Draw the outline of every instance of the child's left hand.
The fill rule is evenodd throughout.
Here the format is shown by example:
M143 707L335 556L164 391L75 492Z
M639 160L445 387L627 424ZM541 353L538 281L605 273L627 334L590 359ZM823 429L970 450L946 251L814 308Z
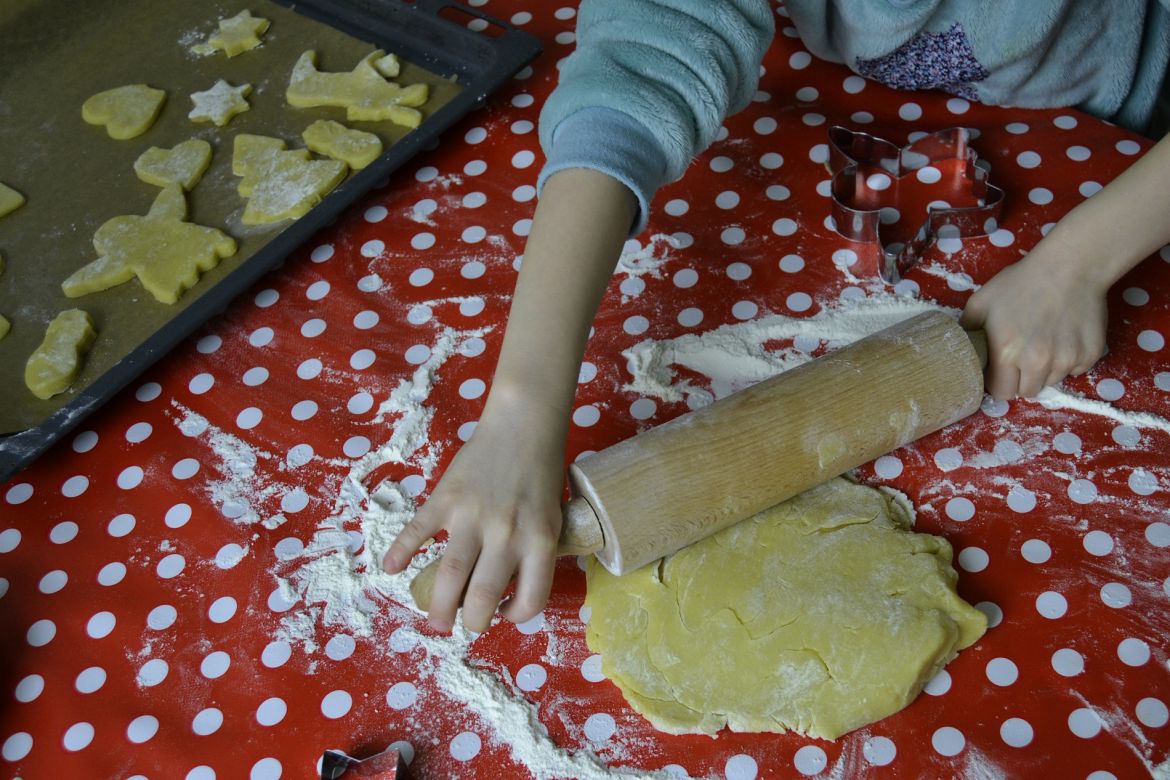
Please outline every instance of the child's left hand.
M1071 261L1079 249L1063 245L1054 233L1040 242L1028 256L1002 270L970 297L961 321L966 329L982 328L987 332L989 365L986 384L988 392L997 399L1036 396L1044 386L1057 384L1069 375L1078 375L1090 369L1105 352L1107 285L1076 272L1086 264Z

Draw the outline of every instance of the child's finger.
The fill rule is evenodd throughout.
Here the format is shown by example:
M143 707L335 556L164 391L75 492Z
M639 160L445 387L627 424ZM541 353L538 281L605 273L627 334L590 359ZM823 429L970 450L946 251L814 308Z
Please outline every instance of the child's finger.
M981 296L976 293L969 300L960 318L960 325L967 330L974 330L983 328L986 320L986 311L983 305Z
M402 571L425 541L436 534L442 527L443 513L437 504L431 503L423 506L397 536L384 557L382 564L385 571L393 574Z
M469 580L463 602L462 622L465 627L476 632L483 632L488 628L516 568L515 555L507 544L489 541L482 550Z
M1049 373L1049 365L1045 363L1041 365L1029 365L1020 370L1020 376L1018 388L1018 395L1028 398L1034 398L1041 390Z
M1020 379L1019 370L1013 365L1000 360L993 360L987 382L987 391L997 400L1006 400L1017 397Z
M547 602L552 586L554 570L554 558L550 555L542 552L537 554L530 554L520 560L515 593L500 610L503 617L514 623L522 623L536 616L543 608Z
M473 533L465 532L458 534L453 534L441 560L439 572L436 578L428 615L430 625L438 631L449 631L454 624L456 614L464 592L465 587L480 555L481 549L481 540Z

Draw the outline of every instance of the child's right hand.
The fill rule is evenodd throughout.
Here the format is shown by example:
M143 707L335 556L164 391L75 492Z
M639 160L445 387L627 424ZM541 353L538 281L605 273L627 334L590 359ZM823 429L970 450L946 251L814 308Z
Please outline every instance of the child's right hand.
M500 610L513 623L528 620L541 611L551 590L555 552L562 522L560 503L564 484L563 464L570 416L587 334L638 207L632 191L619 180L595 170L572 167L548 178L533 220L492 385L481 417L472 437L457 454L429 498L395 540L382 563L389 573L401 572L424 541L445 528L449 540L434 586L429 613L430 625L443 632L451 628L462 600L464 626L480 633L487 628L511 579L516 578L516 592Z
M563 460L566 420L558 420L560 413L550 408L539 413L519 402L486 409L472 437L457 454L429 498L395 540L384 559L384 568L391 573L402 572L423 542L445 528L449 538L434 587L429 614L430 625L441 632L451 630L461 599L463 603L462 624L471 631L486 631L512 578L516 576L516 592L499 611L506 619L519 623L534 617L544 607L551 589L556 547L562 520L560 504L563 486Z

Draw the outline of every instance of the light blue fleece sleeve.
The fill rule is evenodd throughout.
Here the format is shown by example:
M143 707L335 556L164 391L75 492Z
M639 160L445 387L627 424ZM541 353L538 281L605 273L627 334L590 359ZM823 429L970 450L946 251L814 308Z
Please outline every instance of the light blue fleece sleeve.
M748 105L757 88L760 62L774 32L773 10L767 0L583 0L578 14L576 51L562 63L559 83L542 108L539 132L547 162L539 177L538 188L556 171L578 167L600 170L627 184L638 199L639 211L630 235L643 231L649 215L649 203L659 186L681 177L692 158L711 143L725 118Z

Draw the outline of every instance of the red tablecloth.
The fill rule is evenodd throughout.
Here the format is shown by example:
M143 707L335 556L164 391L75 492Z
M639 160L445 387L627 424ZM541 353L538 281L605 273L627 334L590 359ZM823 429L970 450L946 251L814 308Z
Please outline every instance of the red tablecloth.
M463 333L460 348L438 366L424 407L433 410L426 444L403 464L377 471L424 499L479 413L498 349L542 159L533 126L556 77L556 63L573 49L574 8L493 0L484 8L542 36L547 53L425 155L309 245L52 451L0 489L0 611L4 623L1 738L3 774L24 777L307 777L327 746L363 755L406 741L415 777L526 776L500 723L462 701L475 693L441 689L444 663L403 627L431 637L421 616L383 603L370 638L319 622L313 649L279 639L280 623L306 611L276 591L320 523L332 517L353 460L389 441L402 419L375 421L378 405L440 349L444 328ZM861 469L863 480L896 486L918 505L918 529L947 536L956 549L962 594L993 617L988 634L949 666L907 710L832 743L786 735L671 736L655 732L600 675L584 640L584 577L573 561L563 561L544 616L522 629L502 622L473 642L468 661L515 704L526 702L555 744L618 768L684 771L696 776L1138 777L1166 761L1170 574L1170 374L1164 340L1170 333L1170 248L1119 282L1110 298L1110 354L1089 374L1065 384L1090 410L1047 409L1029 401L985 405L982 413ZM652 272L615 274L588 347L567 456L602 448L687 409L631 393L622 351L647 338L662 339L775 313L809 317L849 297L895 294L847 271L849 243L828 228L824 145L832 123L864 128L901 142L909 133L962 124L982 131L975 145L1008 195L1000 230L947 256L935 248L899 291L959 308L975 284L1027 252L1047 226L1124 169L1149 142L1074 111L997 110L943 95L897 93L810 57L782 16L756 99L677 183L661 192L648 234L673 234L652 246ZM273 530L236 516L249 507L262 519L281 513L288 521Z

